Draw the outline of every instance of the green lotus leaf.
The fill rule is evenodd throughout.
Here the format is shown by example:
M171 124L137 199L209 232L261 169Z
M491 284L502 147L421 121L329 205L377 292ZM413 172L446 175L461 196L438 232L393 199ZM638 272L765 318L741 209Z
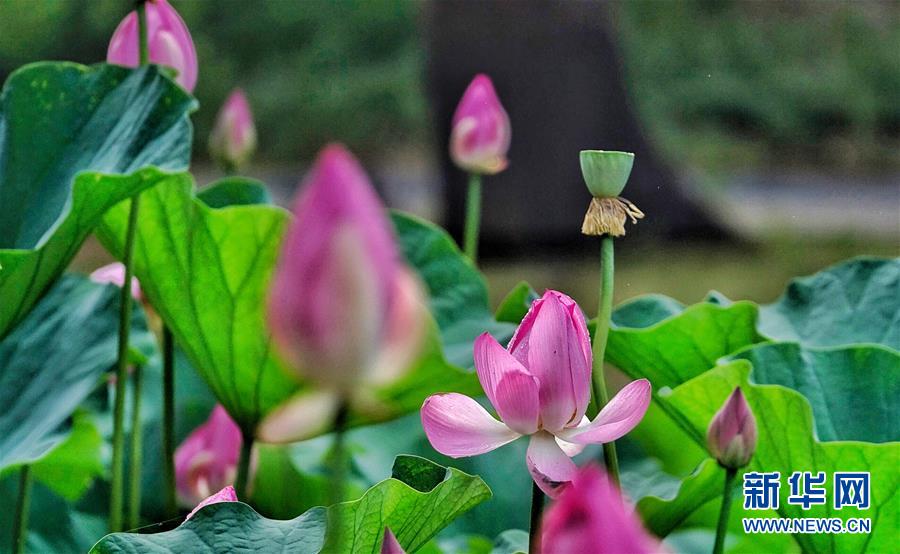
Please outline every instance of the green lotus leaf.
M185 169L189 160L192 132L188 114L196 104L191 97L153 66L134 70L102 64L88 67L70 63L38 63L21 68L9 77L0 96L0 216L0 299L0 337L6 335L29 311L67 265L107 209L166 178L162 170Z
M196 551L233 552L286 551L301 553L335 552L368 553L378 551L385 527L391 527L404 549L411 552L421 547L460 514L490 497L490 491L481 479L450 468L445 468L422 458L399 456L396 461L393 476L373 486L360 499L324 508L314 508L291 520L282 521L266 519L244 503L221 503L205 507L175 530L149 535L122 533L107 535L92 548L91 553L131 552L136 553L169 553ZM338 536L341 544L333 543Z

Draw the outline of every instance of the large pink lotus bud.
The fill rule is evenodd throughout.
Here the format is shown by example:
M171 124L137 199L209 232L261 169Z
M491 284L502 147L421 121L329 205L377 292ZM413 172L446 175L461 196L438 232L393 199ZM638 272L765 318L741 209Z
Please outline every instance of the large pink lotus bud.
M507 154L511 138L511 128L509 118L498 98L490 78L482 73L475 77L466 90L453 116L450 143L450 154L455 164L466 171L483 174L496 174L508 166Z
M210 152L215 160L228 170L238 169L248 162L256 147L257 135L250 107L246 97L241 89L235 89L229 96L218 113L215 125L210 135L209 142Z
M175 451L176 487L180 503L187 508L199 503L216 491L233 484L237 474L237 468L242 442L242 435L238 426L230 417L224 407L216 405L207 421L195 429Z
M196 85L198 73L198 63L195 48L189 30L175 9L165 0L148 0L146 4L147 36L150 62L175 69L177 73L176 81L187 91L192 92ZM138 18L136 11L132 11L120 22L109 43L107 58L108 63L132 67L139 66L139 41Z
M707 438L707 444L709 452L725 468L738 469L747 465L754 454L757 442L757 430L755 418L739 386L733 392L713 418L708 429Z
M347 388L369 378L386 354L400 362L410 350L419 350L418 316L424 303L416 281L402 262L385 209L356 159L342 145L330 145L321 152L294 206L296 217L286 234L270 291L268 312L270 328L280 352L301 376L339 388Z
M657 540L645 530L639 517L627 506L616 487L598 466L590 464L578 471L569 487L564 490L557 500L544 515L542 525L542 554L571 554L575 553L610 554L654 554L667 552Z

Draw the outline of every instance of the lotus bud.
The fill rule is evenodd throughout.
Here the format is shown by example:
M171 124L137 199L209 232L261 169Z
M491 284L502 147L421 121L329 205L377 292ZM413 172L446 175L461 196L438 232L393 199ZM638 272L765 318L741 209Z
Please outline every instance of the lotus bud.
M216 405L207 421L195 429L175 451L176 487L180 503L186 507L194 506L210 496L213 492L234 483L237 473L237 468L242 442L242 435L238 426L221 405Z
M392 227L385 210L359 163L342 145L330 145L321 152L294 206L296 217L286 234L270 291L268 307L269 324L276 346L283 357L301 376L346 392L362 381L376 380L381 360L390 359L395 372L419 347L421 322L419 318L424 302L416 281L401 263Z
M382 546L380 550L381 554L405 554L405 551L399 543L392 531L386 527L383 538Z
M707 435L707 444L710 454L718 460L719 464L726 468L733 469L740 469L749 463L755 451L757 440L757 428L754 416L739 386L733 392L713 418L710 424Z
M234 89L218 113L217 118L209 139L209 146L212 157L224 168L229 171L237 170L248 162L256 147L257 135L249 104L245 95L241 89Z
M175 9L165 0L146 0L147 37L150 62L177 70L176 82L189 92L193 92L197 81L198 67L196 52L189 30ZM120 22L109 43L107 58L108 63L132 67L139 66L139 33L137 11L132 11Z
M122 263L115 262L97 269L90 274L91 281L102 284L113 284L119 287L123 287L125 276L125 269ZM143 297L139 282L136 277L132 277L131 282L131 294L134 299L138 301L143 301Z
M634 224L645 215L631 202L619 196L623 190L630 175L634 159L634 154L625 152L594 150L585 150L580 152L580 162L584 180L593 198L583 221L582 233L588 235L602 235L621 236L625 234L624 224L629 217Z
M453 116L450 143L450 154L455 164L462 169L472 173L487 174L497 174L508 166L507 153L510 145L511 131L509 118L498 98L490 78L482 73L475 77L466 90Z
M239 501L234 488L231 486L226 486L218 492L201 501L187 516L184 521L186 521L190 519L202 508L209 505L225 502L237 502Z

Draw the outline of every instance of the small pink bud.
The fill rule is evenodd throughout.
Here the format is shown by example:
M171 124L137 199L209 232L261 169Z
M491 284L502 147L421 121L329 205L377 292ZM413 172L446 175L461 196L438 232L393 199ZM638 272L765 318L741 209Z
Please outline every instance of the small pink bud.
M733 392L713 418L710 424L707 435L707 444L710 454L717 459L722 466L733 469L738 469L747 465L754 454L757 442L757 429L754 416L739 386Z
M375 378L382 360L409 360L409 351L418 351L421 323L418 316L424 304L417 282L403 265L385 209L356 159L342 145L330 145L321 152L294 206L296 217L286 234L270 290L268 306L269 325L278 350L301 376L342 389L353 386L357 381ZM390 371L403 370L393 362Z
M198 65L195 48L187 27L175 9L165 0L151 0L146 2L147 36L150 62L175 69L177 73L176 81L189 92L193 91L197 81ZM139 36L137 11L132 11L120 22L109 43L107 58L108 63L132 67L139 66Z
M125 275L125 270L123 264L119 262L115 262L97 269L90 274L90 279L94 282L102 284L113 284L119 287L123 286ZM136 277L132 277L131 282L131 295L135 300L142 301L143 297L139 282Z
M226 502L239 502L234 488L230 485L225 487L218 492L201 501L186 517L185 522L193 516L202 508L209 505Z
M385 530L381 550L381 554L405 554L405 551L399 543L392 531L386 527Z
M207 421L195 429L175 451L176 487L181 504L188 507L201 502L215 491L234 483L242 441L242 435L238 426L231 418L223 406L216 405Z
M450 154L455 164L461 168L472 173L497 174L508 166L507 154L511 138L511 130L509 118L498 98L490 78L482 73L475 77L466 90L457 108L452 121L452 130L450 140Z
M246 97L241 89L234 89L218 113L215 125L210 135L209 142L210 153L217 162L228 170L237 169L246 164L256 147L257 135L250 107Z

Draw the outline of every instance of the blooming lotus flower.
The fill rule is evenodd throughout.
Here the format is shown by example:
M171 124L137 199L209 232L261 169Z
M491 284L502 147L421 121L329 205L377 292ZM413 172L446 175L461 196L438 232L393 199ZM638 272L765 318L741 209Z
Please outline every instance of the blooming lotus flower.
M577 468L570 458L580 452L586 444L614 441L627 433L640 422L650 402L650 383L643 379L628 384L605 406L592 422L584 416L589 401L592 357L590 339L582 312L575 302L564 294L550 290L534 302L506 349L486 332L475 341L474 356L477 374L483 389L502 421L497 421L472 398L456 393L434 395L425 400L421 412L423 427L428 438L435 450L452 457L466 457L486 453L525 435L531 436L526 458L527 466L536 484L548 495L555 496L573 477Z
M399 543L393 533L389 528L385 528L385 530L381 550L380 549L381 554L405 554L405 551Z
M707 444L709 452L725 468L738 469L747 465L755 452L757 440L757 430L755 418L739 386L732 393L713 418L708 429L707 438Z
M102 284L113 284L121 288L123 286L125 278L125 269L123 264L119 262L115 262L97 269L90 274L91 281ZM143 297L139 282L137 278L132 276L131 283L131 294L134 299L138 301L143 301Z
M230 485L225 487L218 492L210 496L203 500L189 513L185 519L185 521L189 520L192 516L202 508L208 505L225 502L239 502L234 488Z
M570 487L566 489L544 515L542 525L542 554L570 554L574 553L611 554L646 554L666 552L659 542L645 530L638 516L626 506L618 490L605 473L593 463L578 471Z
M484 174L497 174L509 165L506 156L510 145L511 131L509 117L501 104L489 77L480 73L475 77L466 90L453 116L450 143L450 154L455 164L466 171Z
M269 442L300 440L330 420L339 403L367 388L392 381L405 371L419 352L425 324L424 297L417 278L401 262L391 224L382 205L361 166L342 145L330 145L321 152L294 207L296 217L285 236L269 294L268 319L274 342L283 358L299 376L319 383L320 389L281 407L262 424L257 435Z
M223 406L216 405L207 421L195 429L175 451L176 487L180 502L186 507L193 506L209 496L215 491L234 483L236 476L242 441L241 431L236 423L232 420Z
M187 91L192 92L196 84L198 72L198 64L195 48L189 30L175 9L165 0L148 0L146 4L147 36L150 62L175 69L177 73L176 81ZM139 66L139 35L137 11L132 11L120 22L109 43L107 58L108 63L132 67Z
M210 135L209 144L211 155L223 166L230 169L236 169L244 165L249 159L256 147L256 131L250 107L245 95L241 89L234 89L218 113L215 125Z

